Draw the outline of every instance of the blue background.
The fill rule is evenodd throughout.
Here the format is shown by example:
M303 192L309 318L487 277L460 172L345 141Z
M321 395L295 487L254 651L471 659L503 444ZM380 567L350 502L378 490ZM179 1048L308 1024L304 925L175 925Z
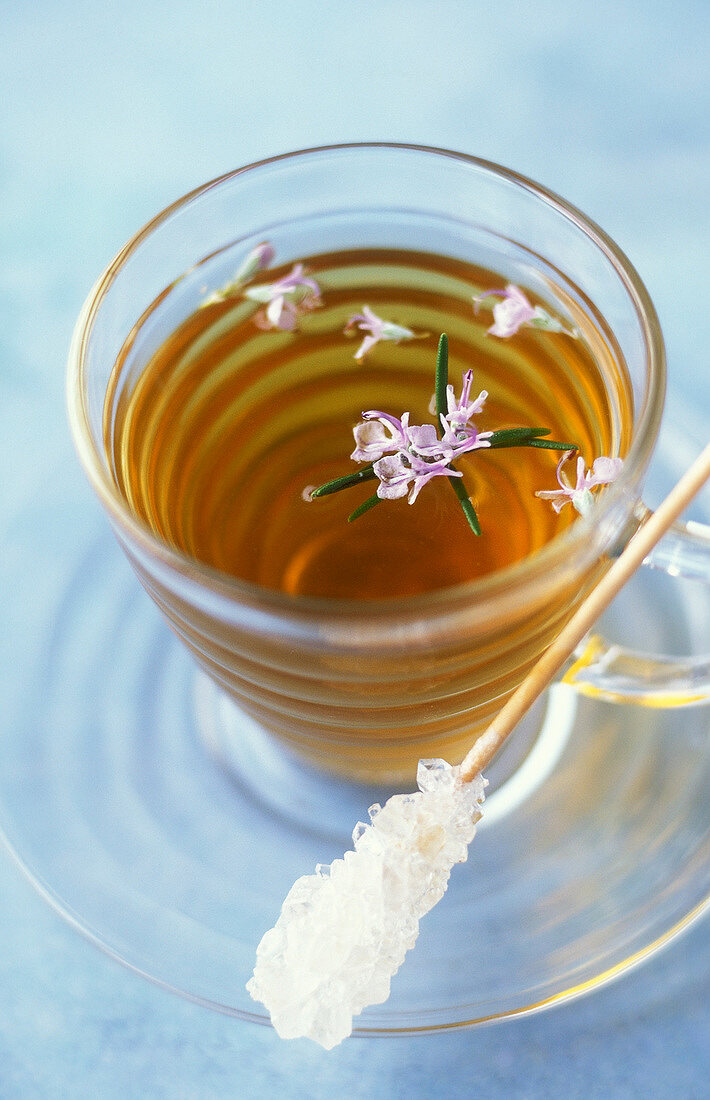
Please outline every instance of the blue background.
M0 2L0 382L4 425L19 456L31 417L45 420L47 447L37 464L66 461L66 479L82 481L64 426L64 362L74 320L95 277L126 239L157 210L204 180L252 160L294 148L350 140L412 141L456 148L508 165L561 193L605 227L637 265L659 310L667 341L673 392L689 397L710 421L710 381L707 356L707 272L710 253L710 5L704 0L501 3L407 0L188 2ZM16 1098L295 1098L622 1097L707 1097L710 1091L710 925L701 923L642 968L590 997L539 1015L467 1032L393 1040L353 1040L327 1055L307 1043L281 1044L269 1030L218 1016L153 987L98 952L44 905L0 846L0 1098ZM30 478L12 458L0 484L0 501L29 492Z

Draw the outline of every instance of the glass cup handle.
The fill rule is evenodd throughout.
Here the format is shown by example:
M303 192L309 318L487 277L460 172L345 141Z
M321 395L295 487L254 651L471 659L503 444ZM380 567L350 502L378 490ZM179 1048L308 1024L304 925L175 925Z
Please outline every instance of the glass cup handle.
M582 694L612 702L629 703L658 708L699 705L710 700L710 655L683 657L654 655L629 649L612 643L597 634L591 634L581 643L561 680ZM645 561L643 565L666 572L670 576L710 583L710 526L690 521L675 524ZM642 521L651 512L642 504L637 517Z

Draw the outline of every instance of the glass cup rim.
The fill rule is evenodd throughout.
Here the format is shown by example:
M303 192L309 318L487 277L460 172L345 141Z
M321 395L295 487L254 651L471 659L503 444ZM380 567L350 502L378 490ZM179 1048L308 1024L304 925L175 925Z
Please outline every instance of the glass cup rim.
M391 615L420 618L427 608L443 612L447 606L475 604L481 611L514 589L518 602L523 587L534 585L572 557L593 559L600 553L593 535L607 525L618 528L611 520L629 494L629 486L644 473L656 442L663 409L666 375L664 342L657 313L643 281L630 260L607 233L579 209L536 181L490 160L436 146L381 141L340 143L304 148L260 159L214 178L182 195L154 216L128 240L104 270L89 293L75 325L69 353L67 375L67 402L71 433L81 464L109 517L131 542L172 572L204 586L217 598L243 606L255 606L285 615L349 615L359 620ZM459 161L528 192L574 224L607 257L634 307L643 336L648 366L647 389L620 477L606 491L591 516L579 517L570 527L529 557L477 580L412 596L362 600L296 596L243 580L200 561L163 541L131 511L109 474L93 436L85 400L86 354L94 320L122 268L152 233L174 215L209 192L248 173L298 159L369 151L375 153L417 153Z

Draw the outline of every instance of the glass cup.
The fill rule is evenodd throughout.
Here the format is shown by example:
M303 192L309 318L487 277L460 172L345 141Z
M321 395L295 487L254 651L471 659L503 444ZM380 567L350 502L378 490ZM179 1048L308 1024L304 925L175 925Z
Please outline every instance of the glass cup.
M286 751L326 772L365 782L411 782L419 757L459 761L646 515L640 496L662 416L665 380L663 341L654 308L634 268L604 233L569 204L514 172L461 154L410 145L360 144L309 150L261 161L200 187L159 214L126 245L94 286L79 318L70 352L68 386L71 427L82 463L141 582L212 681L233 700L247 727L264 729ZM194 560L159 538L134 513L116 485L104 444L112 413L105 399L110 383L119 395L130 388L150 352L198 307L206 290L224 285L245 251L268 238L285 264L317 252L364 247L418 248L482 265L554 302L556 310L603 332L628 381L626 400L609 391L616 446L625 445L623 473L600 497L590 517L580 519L535 555L477 581L410 598L361 602L295 597L247 583ZM565 675L579 690L618 700L674 704L703 700L710 687L706 662L663 658L628 651L595 638L578 654ZM696 527L692 533L678 527L650 563L675 574L708 578L710 557L708 533ZM240 739L240 720L234 720L228 736Z

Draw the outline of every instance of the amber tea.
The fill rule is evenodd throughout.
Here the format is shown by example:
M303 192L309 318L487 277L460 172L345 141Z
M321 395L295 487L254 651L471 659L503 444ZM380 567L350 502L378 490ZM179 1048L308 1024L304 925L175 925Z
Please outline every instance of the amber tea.
M153 354L128 394L109 391L108 446L117 483L136 513L163 539L201 561L238 578L294 595L367 600L405 596L469 581L528 557L572 522L572 509L559 515L534 496L536 490L554 486L557 454L534 449L476 452L461 463L484 533L473 539L446 478L430 482L414 508L405 500L389 501L350 525L346 518L372 488L308 503L302 490L349 471L354 427L365 409L383 409L398 417L406 408L419 423L432 420L433 369L439 332L448 332L451 350L450 377L459 386L463 370L473 368L475 388L490 392L479 429L543 425L558 439L574 441L586 455L609 454L614 431L608 393L609 364L599 364L599 347L560 333L520 332L514 341L487 336L491 315L475 315L471 297L478 289L502 285L499 274L416 252L352 253L309 258L308 267L322 288L323 306L305 318L297 334L257 329L252 303L232 299L197 310ZM366 303L380 316L392 318L425 336L404 344L381 343L360 363L353 358L360 340L342 334L348 319Z

